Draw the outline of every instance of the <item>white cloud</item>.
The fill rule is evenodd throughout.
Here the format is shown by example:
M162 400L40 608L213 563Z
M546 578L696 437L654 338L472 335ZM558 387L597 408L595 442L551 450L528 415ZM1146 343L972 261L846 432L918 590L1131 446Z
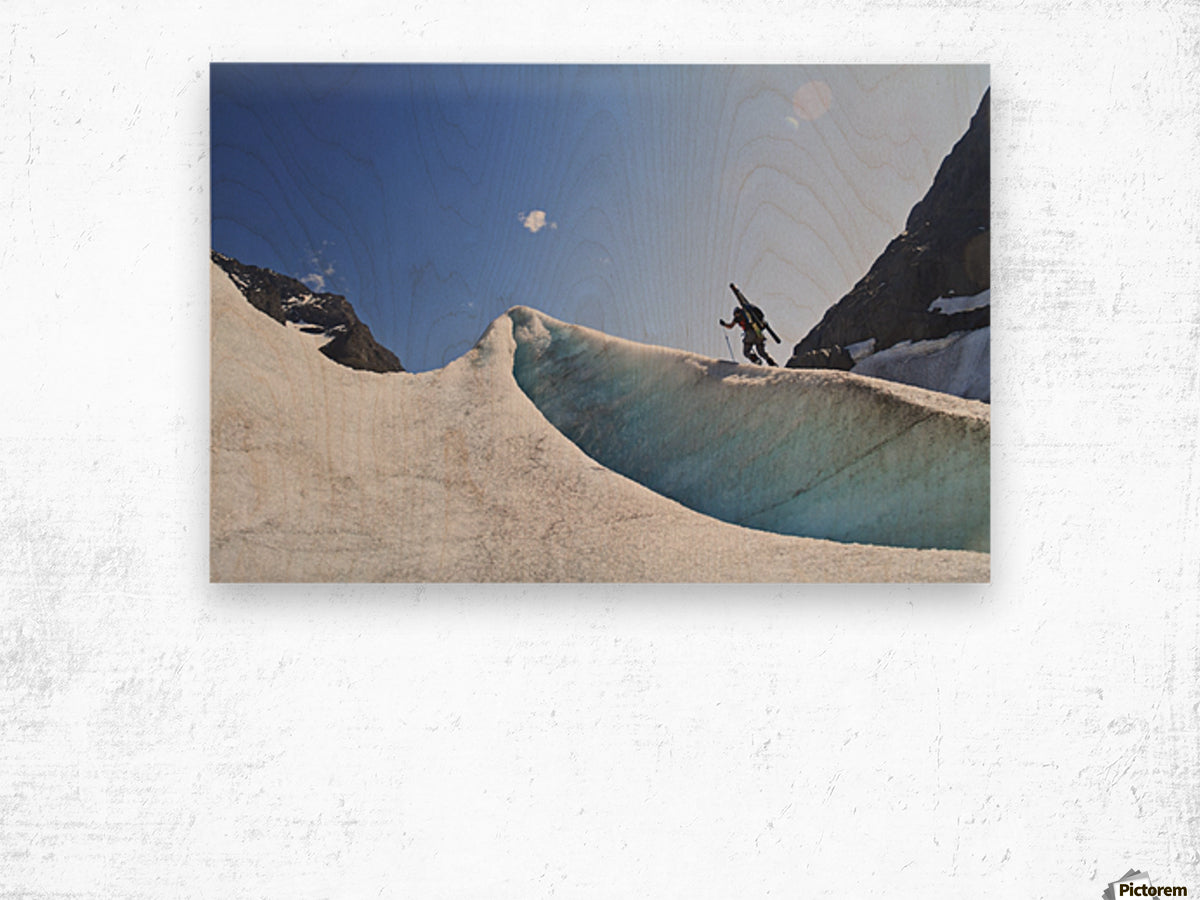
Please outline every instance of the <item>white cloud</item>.
M311 273L298 279L316 293L326 289L328 279L335 274L335 264L327 258L327 251L333 245L328 241L322 241L320 249L310 251L307 262Z
M536 233L544 227L549 227L552 231L558 227L556 222L548 221L546 212L542 210L533 210L528 213L518 213L518 219L526 229L532 233Z

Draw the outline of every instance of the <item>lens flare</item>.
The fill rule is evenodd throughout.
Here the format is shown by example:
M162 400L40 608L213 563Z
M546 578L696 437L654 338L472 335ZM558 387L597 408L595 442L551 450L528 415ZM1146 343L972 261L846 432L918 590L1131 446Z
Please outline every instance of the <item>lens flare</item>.
M797 120L812 121L821 117L830 109L832 101L832 91L827 83L820 81L809 81L799 87L792 95L792 105L794 116Z

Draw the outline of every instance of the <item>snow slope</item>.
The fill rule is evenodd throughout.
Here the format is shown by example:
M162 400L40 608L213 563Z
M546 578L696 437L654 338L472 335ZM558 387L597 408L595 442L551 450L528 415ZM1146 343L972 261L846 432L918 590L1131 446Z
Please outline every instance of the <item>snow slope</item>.
M619 339L519 307L509 313L516 325L515 379L549 420L597 461L690 507L729 522L781 533L896 546L988 550L990 413L986 405L832 370L770 369L741 365Z
M938 338L902 341L875 353L873 340L863 341L846 348L854 360L852 371L856 374L924 388L974 400L990 402L990 325L969 330L960 330ZM990 288L970 296L948 296L935 299L926 311L949 316L990 307Z
M382 374L346 369L315 351L309 336L287 331L246 302L222 270L212 267L212 404L210 576L217 581L987 581L987 554L846 544L750 530L693 511L593 461L547 421L514 380L514 318L497 318L471 352L435 372Z
M868 356L856 363L852 370L855 374L873 377L944 392L961 397L990 402L990 326L967 332L957 332L936 340L903 342Z

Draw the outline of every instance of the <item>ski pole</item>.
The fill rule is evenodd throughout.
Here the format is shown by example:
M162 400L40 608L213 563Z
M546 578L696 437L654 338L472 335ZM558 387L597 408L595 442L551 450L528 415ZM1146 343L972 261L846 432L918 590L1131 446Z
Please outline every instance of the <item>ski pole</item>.
M728 347L730 355L732 361L736 363L737 361L732 350L732 347L727 333L724 337Z

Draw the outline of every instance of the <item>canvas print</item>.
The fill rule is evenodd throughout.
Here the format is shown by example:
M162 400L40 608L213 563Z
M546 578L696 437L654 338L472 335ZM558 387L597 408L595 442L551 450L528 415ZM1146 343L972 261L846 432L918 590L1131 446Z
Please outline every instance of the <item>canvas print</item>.
M211 66L211 577L214 581L415 582L981 582L990 578L990 131L988 66L324 65L226 63Z

